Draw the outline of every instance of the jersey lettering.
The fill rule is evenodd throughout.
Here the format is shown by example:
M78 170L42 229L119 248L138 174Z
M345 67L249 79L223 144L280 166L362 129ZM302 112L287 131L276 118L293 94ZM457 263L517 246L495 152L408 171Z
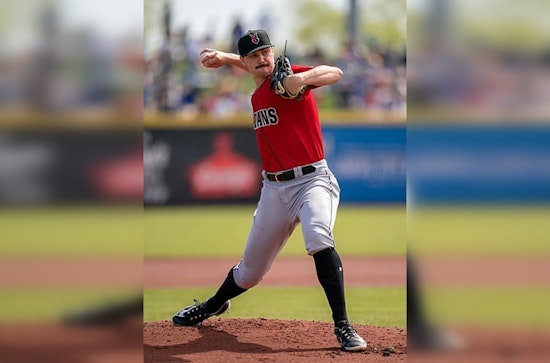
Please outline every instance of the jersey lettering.
M253 122L254 122L253 126L254 130L262 127L275 125L278 124L279 120L276 109L272 107L264 109L261 109L253 113Z
M292 168L297 166L310 164L319 161L324 158L321 129L315 99L311 92L314 87L308 88L304 93L303 97L298 101L285 99L276 95L270 87L270 79L266 78L251 96L251 103L253 107L253 126L262 162L263 169L268 172L276 172ZM300 73L312 68L293 64L292 69L294 73Z

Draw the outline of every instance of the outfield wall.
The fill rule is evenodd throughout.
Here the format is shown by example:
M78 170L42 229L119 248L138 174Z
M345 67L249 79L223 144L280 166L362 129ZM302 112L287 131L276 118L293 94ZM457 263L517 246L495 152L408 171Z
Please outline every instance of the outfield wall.
M543 124L509 124L479 124L448 123L437 125L408 124L407 132L407 157L409 198L407 203L418 205L496 204L522 203L537 204L546 204L550 202L550 126Z
M143 203L147 206L234 203L256 203L261 189L261 166L254 133L248 126L232 125L213 127L209 125L204 127L163 127L143 129L82 128L60 129L16 129L0 132L0 205L23 205L71 203ZM403 123L384 126L348 125L329 125L322 127L327 159L342 186L341 203L405 203L405 127Z
M149 129L144 132L144 205L168 205L222 203L257 203L261 185L261 163L258 155L255 134L247 127L230 127L232 128ZM405 203L406 185L405 154L406 129L405 125L383 125L379 126L323 126L326 159L339 181L342 190L341 203Z
M5 130L0 133L0 204L101 203L144 203L148 206L224 203L256 203L261 185L260 172L261 167L254 134L247 126L229 126L222 127L163 127L144 129ZM550 127L541 125L532 126L450 125L389 124L381 125L341 125L331 124L322 126L326 157L341 186L341 203L404 203L405 199L412 205L441 203L445 204L491 202L550 203Z
M81 128L71 129L60 129L52 128L34 129L0 130L0 205L41 205L66 204L141 203L143 191L142 129L85 129Z

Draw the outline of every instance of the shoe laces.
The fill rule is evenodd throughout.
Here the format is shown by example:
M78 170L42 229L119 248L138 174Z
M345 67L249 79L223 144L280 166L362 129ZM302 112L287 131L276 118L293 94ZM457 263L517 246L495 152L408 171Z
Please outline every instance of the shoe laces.
M347 323L345 323L341 326L337 328L340 330L341 334L348 338L350 338L356 335L357 333L356 331L351 324Z
M194 304L192 308L191 308L185 313L189 314L193 313L193 312L198 310L199 309L203 308L204 303L201 302L195 299L192 300L194 300Z

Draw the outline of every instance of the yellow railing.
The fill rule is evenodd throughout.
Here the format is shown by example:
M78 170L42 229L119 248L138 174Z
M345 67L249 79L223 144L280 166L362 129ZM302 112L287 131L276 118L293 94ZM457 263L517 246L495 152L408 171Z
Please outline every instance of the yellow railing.
M215 127L251 126L252 121L252 115L247 113L239 114L224 118L219 118L207 115L199 115L191 119L188 118L183 115L173 114L158 114L160 113L149 114L145 113L143 119L143 124L145 128L158 128ZM405 123L406 119L405 115L396 113L383 113L351 111L321 111L320 116L322 124L377 124L400 123Z

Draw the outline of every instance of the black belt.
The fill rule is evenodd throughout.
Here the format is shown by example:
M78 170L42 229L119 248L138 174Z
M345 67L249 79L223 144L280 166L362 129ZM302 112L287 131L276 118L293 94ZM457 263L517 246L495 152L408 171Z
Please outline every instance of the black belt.
M270 181L287 181L295 179L296 177L294 170L290 170L285 172L272 174L266 172L265 174L267 179ZM317 168L311 165L308 165L301 168L303 176L304 175L314 172Z

